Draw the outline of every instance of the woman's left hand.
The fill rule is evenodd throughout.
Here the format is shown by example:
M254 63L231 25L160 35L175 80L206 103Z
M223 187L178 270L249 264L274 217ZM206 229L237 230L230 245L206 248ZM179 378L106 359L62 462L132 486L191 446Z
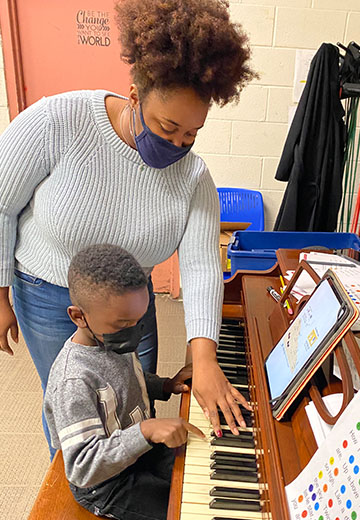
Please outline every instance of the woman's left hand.
M195 363L193 358L193 370L192 389L195 396L205 414L211 422L215 433L218 437L222 435L218 411L217 406L221 409L227 423L233 434L239 435L237 424L241 427L247 426L240 411L239 404L243 405L246 409L251 410L251 406L237 389L232 386L225 376L217 362L216 358L202 357L200 362Z

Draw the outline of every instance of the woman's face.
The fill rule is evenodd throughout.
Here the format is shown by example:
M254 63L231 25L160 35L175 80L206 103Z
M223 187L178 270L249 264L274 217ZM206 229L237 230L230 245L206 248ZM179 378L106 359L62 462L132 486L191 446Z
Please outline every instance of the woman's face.
M184 147L190 145L194 142L198 131L203 127L209 108L209 102L204 102L192 88L181 88L174 90L164 92L157 90L153 90L148 94L144 100L139 99L137 87L132 84L129 99L131 107L135 109L135 132L138 136L143 129L140 118L139 109L139 103L141 103L144 121L151 131L175 145L179 147Z

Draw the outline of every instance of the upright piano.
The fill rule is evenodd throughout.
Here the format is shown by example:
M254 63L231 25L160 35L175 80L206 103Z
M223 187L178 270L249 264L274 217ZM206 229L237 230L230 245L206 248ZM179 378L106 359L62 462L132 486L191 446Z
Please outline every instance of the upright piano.
M228 378L252 403L253 413L242 409L247 426L246 430L240 429L239 437L232 435L220 414L224 436L218 439L213 436L211 428L194 397L184 393L181 404L180 415L203 430L207 437L205 442L190 435L187 444L178 450L173 473L167 520L270 520L290 520L284 487L293 480L307 464L318 448L304 409L310 398L322 402L321 395L342 391L342 383L330 377L320 368L311 384L307 386L292 408L290 419L279 422L274 419L269 404L269 397L264 370L264 360L273 346L281 337L291 318L282 305L277 305L267 292L267 287L272 286L278 291L280 268L277 264L269 271L239 272L225 284L223 318L217 355L219 363ZM351 380L344 356L339 354L343 374L347 379L343 406L335 421L353 395ZM322 408L321 413L325 419L327 410ZM352 337L352 351L357 343ZM355 362L360 372L360 358Z

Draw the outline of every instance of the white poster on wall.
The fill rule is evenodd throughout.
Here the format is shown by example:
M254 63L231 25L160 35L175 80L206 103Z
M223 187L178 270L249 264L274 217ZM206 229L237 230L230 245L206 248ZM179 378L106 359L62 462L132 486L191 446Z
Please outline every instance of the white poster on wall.
M295 70L294 77L293 100L294 103L298 103L304 88L312 59L318 50L296 49Z

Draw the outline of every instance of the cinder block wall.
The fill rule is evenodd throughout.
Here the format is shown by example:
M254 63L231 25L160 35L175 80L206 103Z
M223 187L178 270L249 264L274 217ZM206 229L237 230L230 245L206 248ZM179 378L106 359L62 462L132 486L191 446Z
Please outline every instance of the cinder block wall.
M251 83L242 93L240 103L236 106L227 106L221 109L214 106L211 110L206 125L197 138L195 149L204 159L208 165L217 186L240 187L259 190L263 193L265 208L265 229L272 230L286 184L275 180L275 173L283 147L288 128L288 108L292 105L293 85L296 49L318 49L323 41L335 44L339 41L347 45L352 39L360 43L360 0L231 0L231 13L234 21L240 22L249 35L253 54L253 66L262 77Z
M349 41L354 40L360 43L360 0L231 0L231 13L233 20L241 23L249 35L253 54L253 66L262 77L251 83L242 93L240 103L236 106L227 106L221 109L215 106L211 110L205 126L199 134L194 149L206 160L217 186L241 187L260 190L263 194L265 206L265 229L272 230L286 184L275 180L274 176L288 130L288 109L292 104L293 84L296 49L317 49L323 41L336 44L338 40L347 45ZM0 51L0 132L9 124L2 56Z

